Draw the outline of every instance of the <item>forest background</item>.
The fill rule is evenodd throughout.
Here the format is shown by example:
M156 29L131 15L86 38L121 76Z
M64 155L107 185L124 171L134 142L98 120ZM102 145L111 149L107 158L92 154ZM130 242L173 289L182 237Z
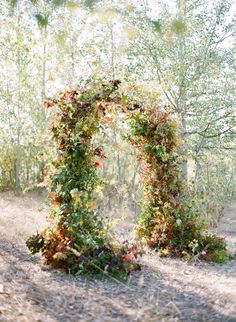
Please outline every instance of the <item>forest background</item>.
M12 190L18 193L42 189L48 165L53 157L54 151L49 145L50 141L49 132L50 112L42 107L46 97L52 97L60 91L80 86L90 78L120 79L124 84L135 84L140 98L170 106L178 119L183 132L183 152L188 161L183 170L185 174L189 189L194 196L197 207L209 224L215 224L219 218L223 205L236 198L236 111L235 104L236 80L236 2L227 0L208 1L196 0L170 0L166 1L144 0L97 1L91 0L80 1L46 0L2 0L0 4L0 63L1 67L0 80L0 187L1 191ZM124 217L130 213L138 215L142 193L142 186L139 177L139 164L135 157L135 152L122 138L123 126L117 113L117 118L105 135L95 138L104 146L107 157L100 172L104 182L97 205L106 214L121 213Z

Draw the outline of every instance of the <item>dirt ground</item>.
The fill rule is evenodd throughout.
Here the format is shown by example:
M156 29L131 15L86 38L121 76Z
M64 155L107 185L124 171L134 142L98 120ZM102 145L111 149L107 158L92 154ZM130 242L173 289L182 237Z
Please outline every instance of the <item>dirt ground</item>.
M143 269L132 274L126 284L118 283L112 280L91 280L81 277L66 275L62 272L57 270L49 270L41 265L39 256L30 257L25 246L25 240L29 234L41 229L45 224L45 218L47 210L40 196L16 197L10 194L0 194L0 321L23 322L56 322L102 321L115 322L138 321L142 322L161 321L221 321L236 322L236 259L232 260L225 264L209 264L201 262L194 263L175 259L161 259L154 253L147 254L140 260L143 265ZM231 251L236 240L236 203L226 207L222 218L217 229L218 233L226 237Z

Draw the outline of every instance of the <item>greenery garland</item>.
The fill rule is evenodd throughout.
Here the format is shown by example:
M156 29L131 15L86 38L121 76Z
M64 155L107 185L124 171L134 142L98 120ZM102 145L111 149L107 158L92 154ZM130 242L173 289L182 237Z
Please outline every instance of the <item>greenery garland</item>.
M139 249L143 242L152 248L159 249L162 255L192 256L198 253L206 260L218 260L226 255L224 242L215 236L210 236L203 233L199 218L192 209L188 201L184 200L184 186L180 176L179 163L177 152L181 143L178 127L169 110L156 106L148 108L121 95L118 90L120 82L115 80L108 83L90 82L82 89L70 90L61 94L58 99L48 100L45 104L47 108L53 108L55 113L51 123L52 140L55 144L56 152L49 178L50 191L49 196L52 204L50 216L53 226L44 230L42 233L31 236L27 241L27 245L32 254L41 251L47 264L65 269L71 272L94 272L127 273L138 267L133 261L136 257ZM110 116L114 110L123 113L130 126L130 130L126 138L138 151L140 161L143 163L142 177L145 187L145 197L143 210L138 222L137 229L138 245L117 245L113 243L109 228L101 215L96 212L94 201L94 191L99 188L100 182L97 172L105 155L102 147L94 145L93 136L100 131L102 125L106 125L111 120Z
M220 262L228 260L228 256L226 250L226 245L223 239L216 236L208 234L204 223L186 190L186 184L182 178L180 164L182 162L181 157L177 155L181 145L181 133L177 122L173 117L170 109L157 106L153 106L144 110L129 114L130 126L131 130L128 139L138 152L138 157L143 164L141 176L144 184L145 199L143 203L143 210L139 218L136 231L138 240L143 241L151 248L157 249L162 257L167 255L188 258L195 256L203 260Z

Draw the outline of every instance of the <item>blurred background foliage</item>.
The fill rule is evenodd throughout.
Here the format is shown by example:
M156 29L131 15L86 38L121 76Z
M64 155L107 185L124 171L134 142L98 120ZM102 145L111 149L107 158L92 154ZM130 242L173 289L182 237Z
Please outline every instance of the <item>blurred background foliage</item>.
M158 99L171 106L175 115L179 117L183 140L183 153L188 161L183 166L183 171L189 186L189 190L194 194L197 206L210 224L215 224L224 205L231 200L236 199L236 178L235 174L236 162L236 114L235 110L236 76L236 46L235 1L170 0L166 1L138 0L104 1L86 0L82 1L50 0L2 0L0 6L0 62L1 66L0 83L0 138L0 190L13 190L17 193L37 189L41 186L46 174L48 161L54 152L49 148L50 138L48 132L50 113L42 108L43 101L60 91L75 87L92 77L102 77L108 79L120 79L126 84L138 83L137 92L139 99L143 94L152 102ZM122 138L123 125L117 120L106 133L95 138L105 147L107 158L99 171L104 181L104 186L97 201L97 206L107 214L115 214L119 217L126 216L136 217L139 212L139 201L142 196L142 188L139 178L139 165L135 158L135 151Z

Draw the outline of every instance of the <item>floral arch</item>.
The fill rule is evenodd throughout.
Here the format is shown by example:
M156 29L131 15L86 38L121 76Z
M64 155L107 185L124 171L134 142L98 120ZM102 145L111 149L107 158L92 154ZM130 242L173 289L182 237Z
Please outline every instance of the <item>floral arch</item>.
M114 80L107 83L91 81L82 89L69 90L63 93L57 98L46 102L46 107L54 109L55 113L51 123L51 132L56 151L56 155L53 161L49 178L49 197L52 204L50 217L53 225L39 234L35 234L28 239L27 245L32 254L41 251L47 264L57 267L61 267L72 272L87 272L91 271L114 272L121 271L127 273L136 266L132 262L142 244L159 250L162 255L169 255L190 257L198 253L204 258L212 261L219 251L225 251L225 245L219 238L204 234L201 222L198 215L193 211L190 204L185 195L185 187L181 178L178 156L177 152L181 144L178 125L168 109L157 106L146 108L144 104L130 100L127 96L123 96L119 89L120 81ZM106 126L114 111L122 113L129 124L129 131L126 138L138 152L138 157L142 165L141 177L144 184L145 195L143 209L138 222L136 231L137 239L137 244L132 246L114 244L109 230L101 215L96 211L93 194L100 182L96 169L104 156L103 148L94 144L93 137L101 129L101 125Z

